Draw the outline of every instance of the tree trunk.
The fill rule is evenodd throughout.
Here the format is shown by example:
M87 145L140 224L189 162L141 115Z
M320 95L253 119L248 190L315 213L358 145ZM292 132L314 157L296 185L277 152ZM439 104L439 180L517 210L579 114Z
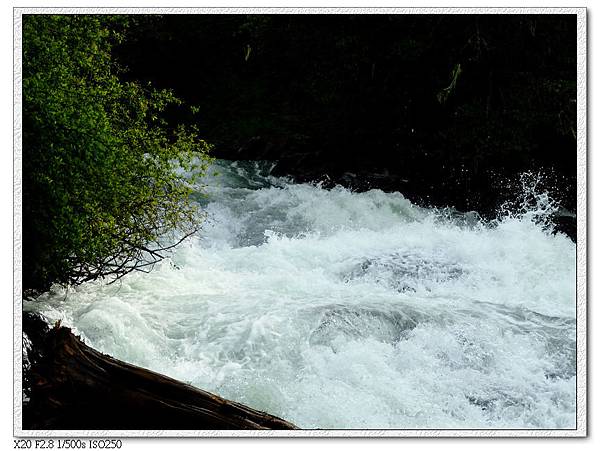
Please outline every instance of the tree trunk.
M87 346L67 328L58 325L50 329L39 319L27 314L24 318L24 333L31 344L24 358L24 390L23 429L132 429L182 429L195 430L228 429L296 429L294 425L286 421L235 402L229 401L210 393L148 370L128 364L101 353Z

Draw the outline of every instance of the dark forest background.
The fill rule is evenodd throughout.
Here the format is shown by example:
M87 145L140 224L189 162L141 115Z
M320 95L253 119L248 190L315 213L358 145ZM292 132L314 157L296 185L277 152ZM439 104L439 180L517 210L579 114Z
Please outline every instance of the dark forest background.
M542 15L185 15L139 16L116 54L132 79L150 81L159 87L173 88L178 96L199 107L196 115L171 112L173 120L197 123L204 138L216 146L212 154L225 159L277 159L276 174L293 176L297 181L322 180L358 189L377 188L397 190L420 204L455 207L460 210L476 210L485 216L494 215L500 203L515 194L515 182L522 171L543 171L549 191L571 212L576 208L576 15ZM575 222L560 225L573 237Z

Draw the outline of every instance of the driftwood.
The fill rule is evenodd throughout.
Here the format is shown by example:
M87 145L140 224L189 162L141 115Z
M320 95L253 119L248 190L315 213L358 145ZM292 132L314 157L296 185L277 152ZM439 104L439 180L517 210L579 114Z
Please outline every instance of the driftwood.
M39 318L29 315L24 317L24 330L28 343L28 351L24 357L24 392L23 429L117 429L148 430L183 429L194 430L223 429L296 429L294 425L279 418L223 398L154 372L123 362L101 353L87 346L67 328L57 325L51 329Z

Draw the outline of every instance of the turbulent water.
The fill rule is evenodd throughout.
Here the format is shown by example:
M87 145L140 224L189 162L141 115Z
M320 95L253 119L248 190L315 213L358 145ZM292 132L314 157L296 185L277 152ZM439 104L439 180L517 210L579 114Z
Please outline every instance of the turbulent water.
M90 345L123 360L149 368L287 419L304 428L572 428L575 424L575 245L565 236L548 232L543 219L553 207L545 195L529 191L526 207L516 215L506 212L497 222L484 224L475 214L417 208L400 194L373 190L359 194L339 187L331 190L268 176L268 164L220 162L215 165L220 174L206 179L208 196L196 196L208 214L202 230L148 274L131 274L116 284L89 283L67 292L57 288L24 306L70 326Z

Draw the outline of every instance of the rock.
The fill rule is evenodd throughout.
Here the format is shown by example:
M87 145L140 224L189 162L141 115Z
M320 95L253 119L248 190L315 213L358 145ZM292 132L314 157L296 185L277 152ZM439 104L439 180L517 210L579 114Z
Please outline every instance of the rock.
M557 216L553 218L554 226L554 233L562 233L568 236L573 242L577 243L577 220L576 216L557 215Z

